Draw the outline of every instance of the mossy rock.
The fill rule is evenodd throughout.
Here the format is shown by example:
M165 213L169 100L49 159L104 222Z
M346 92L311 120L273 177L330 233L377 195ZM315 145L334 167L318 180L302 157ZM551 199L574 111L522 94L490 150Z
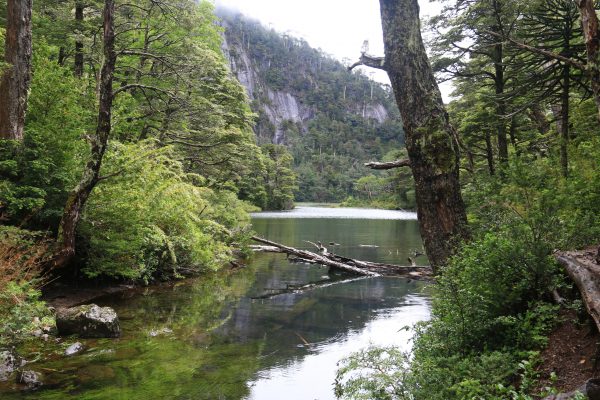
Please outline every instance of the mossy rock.
M75 334L83 338L115 338L120 337L121 330L119 320L115 311L109 307L100 307L94 304L80 306L58 310L56 317L56 324L59 335L66 336Z

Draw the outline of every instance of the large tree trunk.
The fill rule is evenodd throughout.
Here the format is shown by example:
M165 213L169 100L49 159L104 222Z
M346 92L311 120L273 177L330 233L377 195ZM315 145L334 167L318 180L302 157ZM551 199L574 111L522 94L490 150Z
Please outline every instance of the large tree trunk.
M546 135L550 129L550 124L547 119L541 107L538 103L534 103L528 108L527 114L529 118L537 129L541 135Z
M32 0L8 0L7 7L7 21L5 47L5 62L9 64L0 79L0 139L7 139L22 140L24 128L28 94L31 77L32 33L31 15L32 9Z
M587 59L587 67L591 80L591 84L598 111L598 117L600 120L600 40L599 23L595 8L595 2L592 0L574 0L579 9L581 17L581 21L586 45Z
M416 198L421 234L432 267L438 268L444 265L460 241L468 237L465 207L461 195L459 183L459 151L456 133L451 125L423 45L420 29L419 8L417 0L380 0L385 50L385 68L391 81L403 121L406 146L415 183Z
M103 38L104 58L100 76L99 91L99 109L96 133L91 139L91 157L86 166L79 184L70 194L61 220L58 240L60 248L55 263L55 267L61 267L67 264L75 254L76 230L85 204L95 186L101 179L100 172L111 129L111 113L113 98L112 86L116 60L116 53L114 47L115 36L114 27L114 0L105 0L104 15L104 34Z

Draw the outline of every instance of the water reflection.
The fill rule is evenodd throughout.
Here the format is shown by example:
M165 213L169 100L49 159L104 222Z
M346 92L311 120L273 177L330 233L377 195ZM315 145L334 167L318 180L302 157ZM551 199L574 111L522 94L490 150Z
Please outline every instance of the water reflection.
M332 219L336 218L347 219L361 219L384 220L416 220L417 216L415 212L377 209L353 208L340 208L316 206L298 205L295 209L287 211L262 212L251 214L254 219L258 218L262 219L269 218L321 218Z
M341 283L347 276L328 273L327 269L312 265L290 264L282 254L257 254L247 269L229 273L222 273L171 285L164 285L103 299L98 303L114 307L122 318L123 338L116 340L87 340L84 354L68 358L62 356L65 347L76 339L68 340L63 344L47 344L43 350L51 359L29 366L44 373L45 387L37 393L17 394L13 385L0 386L0 398L71 399L269 399L334 399L332 386L337 360L371 343L409 346L410 333L400 328L428 317L428 306L420 283L390 278L370 278ZM421 247L416 221L396 219L383 220L307 218L256 218L253 223L258 234L289 245L311 248L304 240L341 243L334 252L368 260L401 263L413 249ZM318 281L333 283L329 286L300 293L285 292L289 287ZM368 244L379 247L364 248L360 244Z

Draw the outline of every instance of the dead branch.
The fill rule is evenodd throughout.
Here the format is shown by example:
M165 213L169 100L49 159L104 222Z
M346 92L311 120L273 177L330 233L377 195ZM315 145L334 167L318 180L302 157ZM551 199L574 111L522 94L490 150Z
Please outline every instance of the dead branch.
M252 297L252 299L267 299L287 294L297 294L322 288L330 287L336 285L349 283L370 278L367 276L356 277L347 279L331 281L332 280L323 280L309 283L302 285L288 285L288 287L280 289L271 289L272 292L268 293L258 296Z
M403 266L391 264L370 262L358 260L341 256L328 252L323 254L319 254L287 246L258 237L253 236L252 239L268 246L260 246L258 249L266 251L282 252L294 256L303 262L314 263L356 274L366 276L379 276L383 275L394 276L405 276L417 279L422 278L427 278L433 274L429 266Z
M348 70L351 71L358 66L367 66L373 68L380 69L386 71L385 62L385 57L378 57L370 56L365 53L362 53L360 59L352 65L348 67Z
M386 170L398 168L403 167L410 167L410 160L407 159L397 160L389 162L368 162L363 165L375 170Z

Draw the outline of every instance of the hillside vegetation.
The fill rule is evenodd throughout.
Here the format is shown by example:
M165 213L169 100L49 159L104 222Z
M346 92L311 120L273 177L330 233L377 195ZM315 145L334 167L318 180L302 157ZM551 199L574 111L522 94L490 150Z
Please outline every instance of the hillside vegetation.
M218 9L217 13L222 20L225 38L224 51L230 62L232 70L247 91L253 111L259 116L254 128L259 142L285 145L293 156L293 169L298 177L298 188L295 192L296 201L339 202L352 196L355 202L366 204L376 202L391 207L415 207L409 176L399 176L395 173L374 173L363 166L364 162L386 159L393 159L401 148L403 141L402 126L390 87L374 81L360 72L349 72L343 64L320 50L314 49L304 40L265 27L259 22L227 9Z

